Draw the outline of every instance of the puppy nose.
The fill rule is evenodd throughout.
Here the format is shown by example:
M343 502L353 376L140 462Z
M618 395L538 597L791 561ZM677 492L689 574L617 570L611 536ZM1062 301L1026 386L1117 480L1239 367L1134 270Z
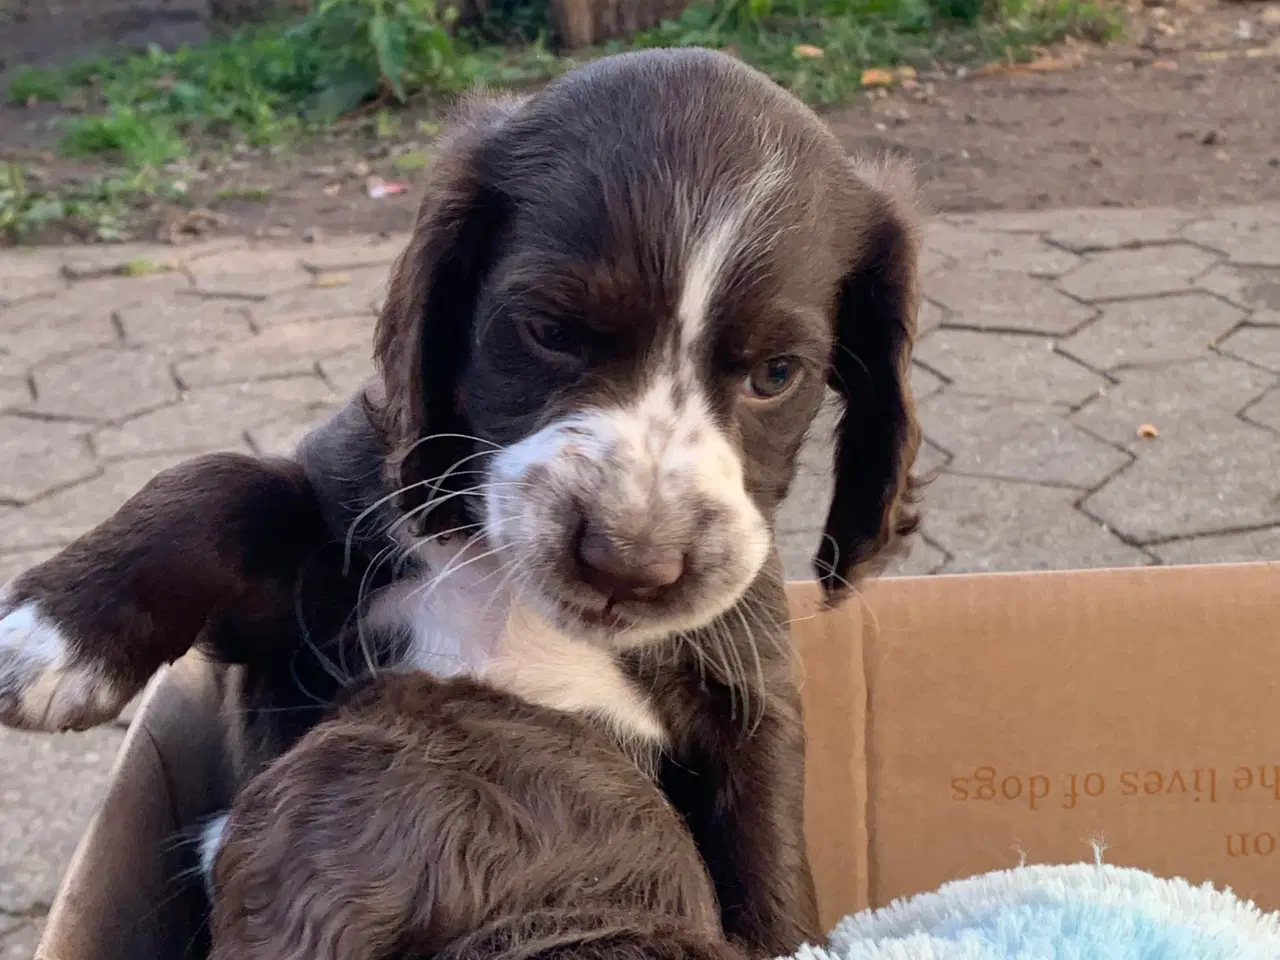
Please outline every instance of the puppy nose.
M577 555L582 567L583 580L605 595L617 600L652 600L663 588L678 582L684 570L684 553L679 547L632 542L621 543L614 538L588 524L577 543Z

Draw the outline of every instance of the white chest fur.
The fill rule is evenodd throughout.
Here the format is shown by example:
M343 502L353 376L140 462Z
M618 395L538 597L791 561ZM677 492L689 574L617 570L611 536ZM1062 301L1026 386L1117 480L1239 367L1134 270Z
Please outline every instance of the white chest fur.
M431 572L422 578L394 584L376 599L369 614L370 627L409 629L413 641L404 666L444 677L466 675L481 679L528 701L553 709L588 715L608 725L618 737L664 742L666 734L651 703L641 694L610 651L557 631L513 592L497 561L476 548L470 551L450 544L433 544L419 549Z

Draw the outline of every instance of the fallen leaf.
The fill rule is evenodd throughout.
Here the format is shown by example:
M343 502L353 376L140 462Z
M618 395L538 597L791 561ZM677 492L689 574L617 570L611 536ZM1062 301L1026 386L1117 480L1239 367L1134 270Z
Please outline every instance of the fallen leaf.
M798 44L793 49L794 55L801 58L810 59L821 59L825 57L825 51L823 48L809 44Z
M893 82L893 75L887 70L879 68L871 68L863 71L861 78L861 85L865 87L882 87L891 85Z
M908 66L898 67L896 72L898 77L903 80L914 80L917 76L917 71L912 67Z
M1152 69L1168 71L1175 71L1178 69L1178 65L1175 61L1167 60L1155 60L1150 65Z
M326 196L331 197L337 196L342 188L342 183L332 183L323 187L323 192Z
M315 276L312 286L319 288L331 288L343 286L350 283L350 274L343 272L337 272L333 273L322 273Z
M1196 59L1202 62L1214 62L1225 61L1229 59L1231 55L1229 51L1204 51L1196 53Z
M1138 437L1144 439L1153 439L1159 437L1159 429L1155 426L1151 424L1143 424L1138 427L1136 432Z

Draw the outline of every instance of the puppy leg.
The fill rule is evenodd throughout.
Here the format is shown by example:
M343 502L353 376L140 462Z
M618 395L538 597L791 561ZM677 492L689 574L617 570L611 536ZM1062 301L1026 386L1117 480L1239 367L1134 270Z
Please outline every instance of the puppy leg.
M113 718L161 666L185 654L215 611L232 608L249 616L277 609L292 610L294 585L306 558L331 539L313 493L298 464L286 460L264 461L235 453L197 458L160 473L99 526L0 590L0 725L37 730L85 729Z

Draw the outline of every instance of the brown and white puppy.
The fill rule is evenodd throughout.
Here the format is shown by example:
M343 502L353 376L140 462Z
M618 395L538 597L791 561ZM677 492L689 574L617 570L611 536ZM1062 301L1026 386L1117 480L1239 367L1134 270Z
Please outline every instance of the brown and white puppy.
M654 960L743 960L723 936L714 888L688 829L654 783L606 733L574 716L534 705L466 678L439 680L417 671L360 683L332 714L247 784L218 828L222 842L212 873L211 955L214 960L356 960L382 958L580 958L629 956Z
M11 585L0 609L0 720L16 726L81 727L113 715L162 662L180 655L197 637L240 670L245 770L250 773L301 737L351 677L398 666L480 678L531 703L587 717L651 760L660 786L688 824L713 877L727 932L757 954L783 954L820 932L802 838L803 733L787 641L785 601L772 541L773 516L793 477L796 455L829 384L845 401L835 441L835 489L816 569L834 599L913 527L910 472L919 440L907 378L917 301L910 181L901 170L855 165L810 110L757 73L724 55L688 49L612 56L575 70L528 99L473 101L440 149L411 243L396 267L375 337L381 381L305 442L294 462L220 456L181 466L156 479L103 525Z

